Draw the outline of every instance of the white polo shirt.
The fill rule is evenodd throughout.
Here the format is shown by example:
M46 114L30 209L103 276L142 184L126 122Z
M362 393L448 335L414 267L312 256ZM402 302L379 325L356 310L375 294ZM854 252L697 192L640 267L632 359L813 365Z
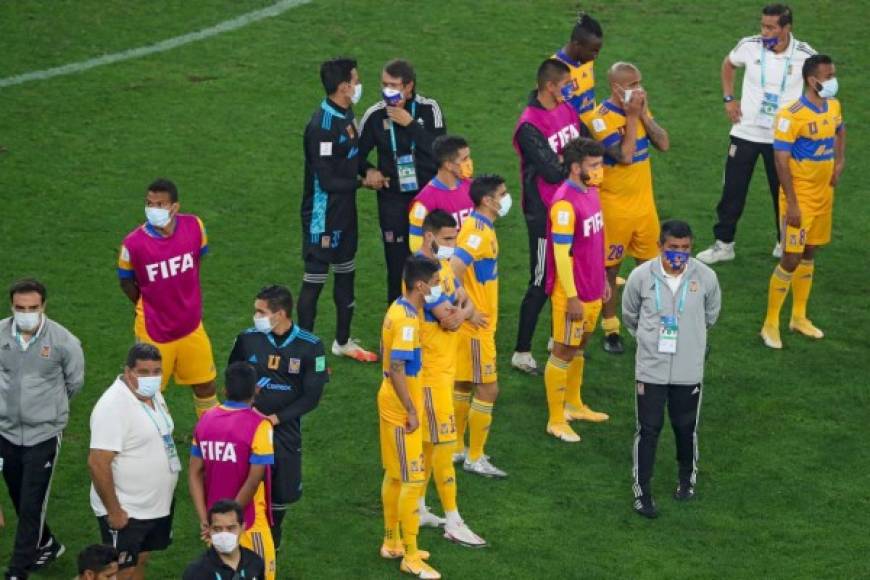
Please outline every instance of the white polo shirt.
M178 475L171 472L168 456L164 448L163 434L172 434L174 424L162 395L158 392L154 397L155 409L150 408L136 397L119 376L99 399L91 414L90 423L91 435L90 448L117 452L112 463L112 470L116 494L122 507L132 519L158 519L169 515ZM92 483L90 493L91 505L97 517L106 515L107 511Z
M802 68L805 60L816 53L807 43L799 41L791 34L788 46L781 54L763 48L760 35L742 38L729 54L729 60L736 67L745 68L740 99L742 118L740 122L733 125L731 131L732 136L758 143L773 144L773 127L766 128L760 124L759 118L764 92L778 95L780 109L801 97L803 90ZM764 87L762 87L762 52L764 52ZM785 74L785 85L783 90L783 81Z

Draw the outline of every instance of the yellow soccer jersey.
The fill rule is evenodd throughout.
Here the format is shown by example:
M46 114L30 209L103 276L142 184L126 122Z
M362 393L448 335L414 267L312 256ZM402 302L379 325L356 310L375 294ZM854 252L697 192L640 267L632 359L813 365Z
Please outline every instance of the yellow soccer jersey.
M575 233L576 216L573 205L569 201L561 200L553 204L550 210L551 236L554 246L554 256L557 273L553 288L552 297L553 302L565 303L567 299L577 296L577 292L573 272L574 263L570 253Z
M602 207L606 217L639 217L655 210L650 162L649 158L650 142L643 124L639 121L637 125L636 149L630 165L619 164L607 154L604 159L604 179L600 187ZM591 130L594 138L608 148L621 143L625 131L626 119L624 110L606 99L595 111L591 121Z
M403 427L407 415L405 409L397 395L390 379L390 364L397 361L404 363L405 375L410 396L418 413L422 408L422 385L421 378L422 354L420 338L420 321L416 308L403 297L399 297L389 308L383 322L381 339L383 380L378 395L378 406L381 417L388 422Z
M830 183L834 168L835 139L843 124L840 102L834 98L826 99L823 109L819 109L804 96L780 111L775 121L774 150L779 151L787 151L792 155L789 163L795 191L801 211L807 215L821 215L831 211L833 203L833 189Z
M455 256L465 264L466 268L461 283L476 309L487 317L487 326L482 329L475 329L467 322L459 329L464 333L475 336L481 333L494 333L497 325L498 311L498 243L493 224L489 219L475 211L464 222L458 235Z
M423 353L423 371L424 383L429 384L428 379L435 377L453 377L455 372L458 343L458 334L442 328L438 320L432 312L438 306L448 302L455 305L456 301L456 284L453 272L447 260L440 260L441 268L439 272L440 284L443 291L439 300L431 304L426 304L424 308L424 317L421 327L421 338Z
M583 123L589 127L596 108L594 82L594 61L589 61L584 64L573 60L565 54L563 50L559 50L553 57L567 64L569 68L573 85L572 96L568 101L575 110Z

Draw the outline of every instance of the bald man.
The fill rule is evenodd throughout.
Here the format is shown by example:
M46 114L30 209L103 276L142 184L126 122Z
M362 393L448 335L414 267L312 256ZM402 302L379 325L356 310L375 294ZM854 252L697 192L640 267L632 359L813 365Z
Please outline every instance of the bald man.
M621 263L626 256L632 256L638 264L658 256L659 223L653 192L650 159L650 145L663 152L669 149L669 135L654 119L649 109L647 93L642 86L642 74L634 64L617 61L607 72L612 95L600 104L591 120L592 136L606 147L604 178L600 188L602 209L605 225L605 252L607 276L612 288L614 288ZM616 311L618 299L614 291L603 307L602 327L605 333L604 350L613 354L621 354L625 351L620 335L620 323Z

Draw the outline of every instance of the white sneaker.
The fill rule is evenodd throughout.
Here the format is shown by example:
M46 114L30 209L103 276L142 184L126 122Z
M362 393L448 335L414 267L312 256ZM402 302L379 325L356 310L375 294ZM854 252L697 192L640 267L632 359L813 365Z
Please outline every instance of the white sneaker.
M444 538L451 541L466 547L478 548L487 546L487 542L482 538L476 534L458 517L456 520L448 521L445 527Z
M507 477L507 473L504 471L497 468L492 464L487 456L483 455L477 460L473 462L466 458L463 464L463 469L468 472L489 478L503 478Z
M375 353L365 350L360 344L358 340L351 338L343 345L339 345L335 339L331 349L334 356L345 356L363 362L375 362L379 359Z
M538 375L538 365L530 352L514 352L511 361L511 365L518 370L531 375Z
M439 517L431 512L425 504L422 506L418 507L419 519L419 525L422 527L429 527L436 528L444 526L447 521L443 518Z
M781 242L777 242L773 250L772 251L772 256L777 259L783 258L782 257L783 253L782 246Z
M466 448L461 452L453 453L452 458L452 462L455 464L460 463L464 463L467 457L468 449Z
M728 243L716 240L714 244L709 248L698 253L695 257L702 262L709 265L725 261L732 261L735 257L734 242Z

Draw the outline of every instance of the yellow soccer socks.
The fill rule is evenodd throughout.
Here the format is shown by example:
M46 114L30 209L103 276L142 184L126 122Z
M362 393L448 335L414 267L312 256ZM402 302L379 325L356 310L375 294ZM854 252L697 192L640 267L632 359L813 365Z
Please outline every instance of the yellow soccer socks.
M785 270L778 263L770 279L769 287L767 312L764 324L767 327L778 329L781 309L786 298L790 287L793 275Z
M565 401L567 405L577 410L581 409L583 405L581 393L582 389L585 360L582 351L579 351L570 363L568 367L566 387Z
M432 471L438 493L442 507L445 513L457 510L457 493L455 469L452 460L453 446L449 444L437 444L433 446L432 455Z
M469 439L469 447L468 460L472 462L480 458L483 454L492 421L492 415L494 403L483 401L474 396L471 403L471 407L468 415Z
M615 316L610 318L603 318L601 324L602 330L604 331L605 335L618 334L620 333L620 321L618 317Z
M564 415L564 406L566 398L566 386L568 379L568 371L569 363L551 354L545 367L544 378L549 415L548 424L557 424L565 422Z
M792 311L791 318L794 320L802 320L807 318L807 305L812 285L814 269L814 262L811 260L801 260L800 264L794 272L792 278L791 286L793 295Z
M391 478L385 473L382 485L382 498L384 518L384 548L395 551L397 556L401 548L401 539L399 527L399 499L402 488L402 484L399 480Z
M398 517L401 524L401 536L406 558L413 559L418 557L417 539L419 528L418 497L420 497L422 484L422 483L401 483L398 501Z
M198 420L207 411L212 408L219 406L220 403L216 395L211 395L207 397L201 398L193 394L194 409Z
M455 453L463 453L465 446L465 432L470 410L472 396L472 392L462 392L455 389L453 393L454 411L454 416L457 434Z

